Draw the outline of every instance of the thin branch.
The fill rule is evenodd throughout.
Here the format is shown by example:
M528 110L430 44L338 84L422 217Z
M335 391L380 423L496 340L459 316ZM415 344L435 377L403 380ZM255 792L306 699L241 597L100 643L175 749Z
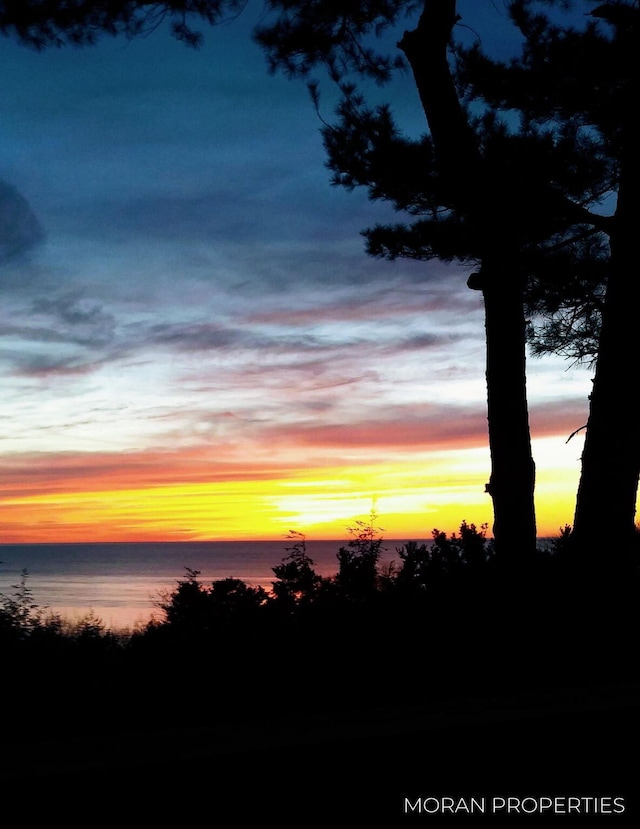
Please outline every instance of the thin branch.
M585 424L574 431L570 434L565 443L566 444L577 434L584 429L586 429L588 424Z

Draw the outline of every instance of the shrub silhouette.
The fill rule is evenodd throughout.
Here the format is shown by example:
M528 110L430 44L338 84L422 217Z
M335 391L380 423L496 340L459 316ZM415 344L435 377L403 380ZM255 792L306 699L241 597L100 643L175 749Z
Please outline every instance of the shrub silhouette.
M454 533L448 536L437 528L432 531L432 544L409 541L402 547L396 549L402 563L394 581L397 586L404 589L425 590L429 588L436 588L445 581L478 577L493 559L493 544L486 539L487 524L483 524L479 531L475 524L464 521L460 525L459 534Z
M283 559L280 564L272 568L277 580L272 583L272 591L273 599L279 603L283 608L290 611L294 610L297 605L312 602L323 584L324 580L314 569L314 562L307 552L305 535L291 530L287 538L294 541L293 545L286 549L287 554Z
M347 528L348 533L352 536L347 545L340 548L337 554L339 568L335 578L335 583L339 593L344 598L361 601L371 597L377 592L379 585L378 563L383 550L382 528L376 527L377 514L372 510L368 521L356 521L355 526Z
M170 594L161 596L158 605L165 615L165 624L185 635L217 632L238 625L246 624L247 620L255 618L257 613L267 600L267 594L263 587L251 587L241 580L231 577L214 581L208 589L199 579L200 571L186 567L186 577L178 581L178 587Z
M24 639L42 624L44 611L34 602L32 591L28 582L28 571L23 569L18 583L11 586L13 592L8 595L0 593L0 636L7 638Z

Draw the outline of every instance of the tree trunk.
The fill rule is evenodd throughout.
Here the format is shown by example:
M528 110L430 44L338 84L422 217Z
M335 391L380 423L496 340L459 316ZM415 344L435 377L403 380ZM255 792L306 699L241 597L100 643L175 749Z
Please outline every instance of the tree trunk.
M611 265L602 317L602 324L585 441L572 537L574 554L599 568L623 568L629 565L636 541L635 519L640 467L640 433L637 402L638 318L640 311L640 277L637 264L637 239L640 217L638 195L640 191L640 125L631 109L623 127L620 160L620 178L617 207L610 237ZM632 89L639 90L638 69L635 65Z
M495 550L502 562L517 569L535 553L536 531L534 501L535 468L532 458L526 394L525 351L525 327L522 292L517 264L517 252L509 252L504 219L509 207L499 195L500 184L487 176L477 141L459 101L448 62L448 48L456 15L456 0L425 0L423 13L415 31L405 33L399 45L410 63L437 155L457 209L464 211L480 230L485 242L480 275L470 279L469 285L484 291L487 356L488 429L492 469L487 489L493 500Z
M498 561L505 568L516 569L531 561L536 549L537 538L534 500L535 468L531 447L526 386L526 332L522 294L517 276L504 274L505 265L490 265L485 261L481 273L469 279L469 286L482 289L485 306L487 413L491 466L491 476L486 488L493 501L494 520L493 531Z

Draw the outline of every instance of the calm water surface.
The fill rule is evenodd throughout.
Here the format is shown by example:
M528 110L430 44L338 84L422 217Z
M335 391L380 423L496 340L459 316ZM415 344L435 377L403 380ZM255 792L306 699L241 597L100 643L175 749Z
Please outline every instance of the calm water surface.
M238 578L253 586L260 585L269 590L275 577L271 568L277 565L287 553L286 549L292 542L269 541L265 542L199 542L0 545L0 593L9 594L25 568L35 602L72 620L80 618L88 612L93 612L107 625L114 628L130 627L162 616L155 603L163 591L172 590L187 568L199 570L204 583L228 577ZM307 550L321 575L333 575L337 569L336 553L344 541L307 541ZM397 559L396 548L405 542L385 541L386 551L382 560Z

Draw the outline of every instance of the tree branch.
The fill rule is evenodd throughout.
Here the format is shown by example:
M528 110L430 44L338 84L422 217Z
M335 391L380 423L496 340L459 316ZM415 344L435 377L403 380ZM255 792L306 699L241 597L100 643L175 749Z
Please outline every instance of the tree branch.
M475 138L457 93L448 58L448 53L453 27L458 19L455 0L425 0L422 14L415 30L405 32L398 46L405 55L411 67L437 155L442 165L444 173L463 202L468 203L473 200L476 193L481 159Z

